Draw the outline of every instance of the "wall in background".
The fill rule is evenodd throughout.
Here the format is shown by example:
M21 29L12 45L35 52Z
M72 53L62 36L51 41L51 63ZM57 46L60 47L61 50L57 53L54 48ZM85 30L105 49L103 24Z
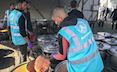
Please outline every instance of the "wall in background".
M42 19L41 15L36 11L39 10L40 12L45 18L50 19L51 19L51 12L56 6L60 4L61 5L67 8L68 12L70 8L70 4L69 4L71 0L29 0L32 2L32 6L30 11L31 13L31 17L33 20L36 19ZM95 12L93 12L91 10L91 8L93 4L93 0L84 0L86 2L84 5L84 6L82 4L82 2L83 0L81 0L81 1L79 6L77 7L81 12L82 8L82 5L83 6L83 11L84 14L86 18L91 20L95 18L94 17L98 14ZM9 1L11 0L0 0L0 18L3 18L4 14L4 12L7 8L8 10L9 5ZM97 6L99 0L94 0L94 4L95 6L93 7ZM76 0L79 2L80 0ZM92 16L92 12L93 14L93 16ZM91 16L93 17L91 18L90 19Z

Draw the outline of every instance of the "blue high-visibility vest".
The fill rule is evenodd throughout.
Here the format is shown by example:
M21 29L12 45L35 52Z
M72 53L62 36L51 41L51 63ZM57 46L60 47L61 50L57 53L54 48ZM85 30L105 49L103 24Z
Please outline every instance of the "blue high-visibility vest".
M63 27L63 28L59 30L58 34L62 35L69 43L69 46L67 56L67 66L68 72L101 72L103 69L103 63L99 52L98 51L96 43L94 39L93 34L91 30L87 21L83 19L78 18L77 20L77 24L76 25Z
M20 11L14 10L10 13L9 18L10 29L11 31L12 41L14 44L15 45L22 45L26 44L26 42L23 37L22 37L20 33L20 29L18 24L19 18L23 15Z
M9 26L9 16L11 12L11 10L6 10L5 12L6 18L5 19L7 22L7 24L5 25Z

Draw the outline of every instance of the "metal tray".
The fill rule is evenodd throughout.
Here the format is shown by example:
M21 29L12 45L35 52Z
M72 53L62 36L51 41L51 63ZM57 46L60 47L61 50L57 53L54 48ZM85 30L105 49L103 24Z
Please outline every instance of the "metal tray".
M111 45L107 44L108 43L98 42L97 40L97 43L99 50L107 50L111 48Z

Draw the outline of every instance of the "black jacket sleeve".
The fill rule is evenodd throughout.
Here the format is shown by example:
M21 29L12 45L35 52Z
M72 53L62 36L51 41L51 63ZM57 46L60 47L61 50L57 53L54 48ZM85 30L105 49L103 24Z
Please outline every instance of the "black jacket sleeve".
M60 54L63 54L63 49L62 40L62 36L60 35L58 36L59 48L60 48L59 51Z
M114 11L113 11L110 16L111 17L113 17Z
M24 37L28 36L26 32L26 30L25 19L23 15L19 18L18 25L19 23L20 33L23 37Z
M26 12L28 13L25 13L25 16L27 20L27 29L31 32L33 32L32 23L31 24L30 12Z

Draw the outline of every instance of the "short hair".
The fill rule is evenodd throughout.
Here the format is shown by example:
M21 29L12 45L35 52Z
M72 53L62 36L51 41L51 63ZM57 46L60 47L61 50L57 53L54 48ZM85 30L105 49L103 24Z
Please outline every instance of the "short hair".
M77 1L76 0L72 0L70 3L71 7L73 8L77 6Z
M14 5L12 6L16 5L14 3L10 3L10 6Z
M16 2L17 4L20 3L26 2L27 4L27 1L25 0L17 0Z
M56 6L54 10L64 10L64 7L62 6Z
M65 12L64 7L62 6L56 6L53 11L52 13L54 13L51 15L58 15L55 13L57 13L61 10Z
M31 2L30 1L26 1L27 4L31 4Z

